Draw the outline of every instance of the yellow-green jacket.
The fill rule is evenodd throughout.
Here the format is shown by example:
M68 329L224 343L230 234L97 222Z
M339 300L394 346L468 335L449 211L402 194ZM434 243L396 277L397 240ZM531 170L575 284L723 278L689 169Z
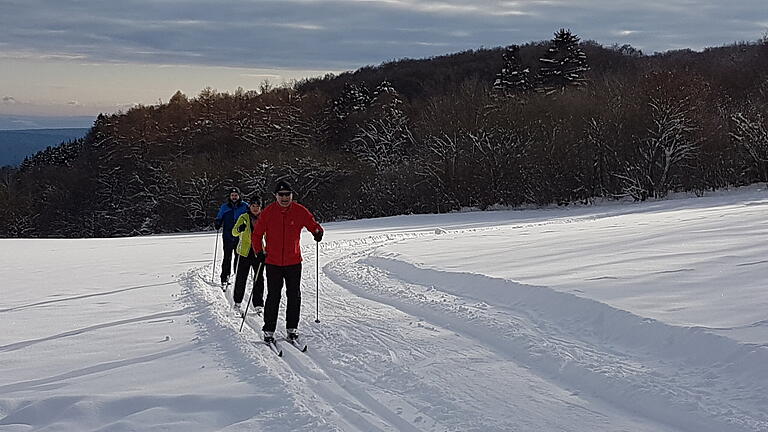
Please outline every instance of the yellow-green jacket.
M241 256L246 257L249 255L251 248L251 239L253 224L256 222L257 218L253 218L253 222L250 212L240 215L232 229L232 235L236 237L240 237L236 252ZM238 227L242 225L244 224L247 226L243 232L238 232Z

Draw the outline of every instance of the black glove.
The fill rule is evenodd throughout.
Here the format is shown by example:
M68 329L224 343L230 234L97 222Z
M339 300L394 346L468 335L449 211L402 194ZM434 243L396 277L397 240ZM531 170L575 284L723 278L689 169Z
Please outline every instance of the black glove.
M241 233L245 231L246 227L246 224L242 224L237 227L237 231Z
M266 256L266 252L264 251L258 251L260 252L256 253L256 259L259 261L265 261Z
M217 230L221 228L221 221L217 220L215 220L214 225L215 229Z
M316 242L320 242L322 240L323 234L323 230L318 230L317 232L313 233L313 236Z

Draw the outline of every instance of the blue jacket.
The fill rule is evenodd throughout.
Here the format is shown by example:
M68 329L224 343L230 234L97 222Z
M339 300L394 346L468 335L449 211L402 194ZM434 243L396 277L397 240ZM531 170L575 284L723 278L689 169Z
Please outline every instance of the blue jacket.
M216 228L221 227L223 232L222 235L223 241L232 244L237 243L237 238L232 235L232 230L235 224L235 222L240 216L248 211L249 204L241 200L234 202L228 200L223 204L222 204L215 220Z

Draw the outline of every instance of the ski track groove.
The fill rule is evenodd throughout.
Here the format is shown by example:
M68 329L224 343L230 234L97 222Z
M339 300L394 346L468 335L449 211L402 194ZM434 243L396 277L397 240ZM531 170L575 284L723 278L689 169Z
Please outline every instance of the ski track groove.
M418 429L369 395L361 386L337 373L333 365L310 343L309 352L303 353L291 347L285 347L289 342L278 340L279 347L283 352L283 356L279 357L270 351L260 350L261 361L274 367L274 372L299 394L307 386L312 389L314 395L324 400L339 416L340 429L344 431L379 431L384 432L393 431L418 432ZM230 325L238 330L242 319L235 314L231 298L232 286L228 288L226 294L219 286L208 283L205 275L210 273L210 266L196 271L207 289L214 292L225 309L224 316ZM250 309L243 330L249 339L260 341L261 325L250 313ZM274 361L268 360L272 356Z
M347 264L367 255L376 248L384 244L430 235L432 233L407 233L399 235L384 235L335 243L329 248L325 248L323 252L331 252L333 256L323 268L323 277L328 278L328 269L335 261ZM390 329L371 325L372 320L366 320L363 324L368 335L384 347L386 357L395 365L408 361L415 361L402 359L388 347L404 343L402 339L390 335ZM441 425L439 430L512 430L526 423L519 420L506 424L493 423L478 419L475 411L464 416L468 419L465 424L457 426L454 417L450 419L450 429L445 429L446 425ZM331 280L344 291L364 299L373 300L387 307L393 307L408 315L419 318L420 314L415 314L395 304L375 298L338 282L331 276ZM433 358L436 354L435 347L423 348L417 344L409 345L411 356L422 358L416 361L418 365L439 364ZM346 301L335 301L333 296L323 296L323 310L334 310L343 309L348 306ZM483 351L484 346L475 346L470 349L461 346L457 347L441 347L462 356L466 351L473 352L475 348ZM438 333L442 331L435 326L417 319L415 325L422 329ZM465 307L483 313L490 307L482 301ZM345 328L362 325L359 319L342 319ZM494 231L499 228L486 227L461 230L463 232L481 232ZM413 406L422 405L422 410L427 409L428 402L409 400ZM463 405L460 401L458 405L445 409L455 411ZM375 313L375 310L366 310L366 313ZM584 411L583 405L576 408ZM545 225L553 222L549 222L535 225ZM400 398L407 398L402 393ZM345 369L350 369L349 363ZM358 316L351 313L351 317Z
M678 368L681 364L674 364L665 370L645 366L642 357L628 352L619 352L593 344L587 340L574 340L574 335L565 332L553 323L544 321L527 311L501 307L497 309L502 316L497 319L489 319L478 326L494 329L506 339L517 342L526 350L502 353L513 360L535 368L540 357L560 363L559 370L552 369L555 364L538 368L542 374L554 377L554 372L566 373L570 367L581 368L595 378L606 380L608 385L619 386L615 390L621 391L622 382L634 382L627 390L636 389L656 404L654 412L637 412L630 406L618 407L686 431L763 431L768 425L767 416L750 417L750 413L728 402L727 398L718 398L718 388L708 389L697 387L694 383L707 371L697 368ZM463 304L453 310L444 308L446 294L440 293L441 299L429 298L435 287L419 286L390 277L386 271L359 262L378 247L370 246L367 250L357 251L339 260L326 264L323 272L337 284L345 287L354 294L391 306L424 319L450 326L449 320L439 317L440 313L463 314L462 318L474 326L478 318L469 313L472 309ZM683 420L676 420L676 408L691 413ZM518 318L503 317L511 310ZM577 379L570 385L590 384ZM672 409L663 405L672 402ZM477 338L480 334L468 335Z
M311 371L298 365L293 359L294 355L308 355L304 353L290 353L284 351L283 361L270 352L266 355L293 367L286 376L280 375L288 386L299 390L305 383L309 383L316 394L335 410L342 430L396 430L400 431L491 430L509 430L511 426L485 421L474 414L467 416L466 422L462 424L449 417L449 424L441 424L425 413L431 408L429 403L413 399L406 401L405 395L399 394L394 395L395 403L406 406L414 422L419 424L418 428L402 418L401 413L406 412L402 407L391 410L374 399L363 388L364 383L344 372L333 372L346 370L355 359L346 359L344 350L334 353L338 356L332 360L325 359L318 354L318 349L310 343L310 351L318 368ZM397 359L393 363L403 363L418 358L420 364L439 364L433 359L434 349L415 346L409 346L411 359L405 359L387 347L403 344L402 338L390 334L386 316L380 315L382 326L371 325L372 320L362 320L347 302L337 300L331 296L323 296L321 301L323 311L335 311L331 316L322 318L334 321L334 328L309 328L315 340L348 340L349 334L336 334L338 328L364 328L368 340L362 342L384 347L388 359ZM327 258L329 262L347 257L351 254L355 256L363 256L381 245L402 240L427 236L432 233L416 233L384 234L337 242L323 243L323 251L335 255ZM384 429L379 428L361 418L357 412L350 410L348 406L362 406L390 424ZM319 375L315 374L317 370L323 371L328 380L332 380L349 394L345 397L338 397L339 392L320 386ZM308 293L314 294L315 272L306 272L302 279L303 298ZM231 287L224 297L219 285L204 284L218 294L217 299L226 300L227 311L231 306ZM438 409L438 414L450 413L465 404L461 401L448 400L442 411ZM490 232L500 229L496 227L481 227L459 230L463 232ZM210 271L210 265L197 270L199 278L206 283ZM564 220L522 224L518 228L568 222ZM259 336L259 325L248 318L246 322L250 331ZM416 325L431 331L439 331L432 324L425 326L420 320ZM285 370L275 370L273 362L267 361L275 373L285 373ZM345 292L364 298L352 290L340 287ZM453 352L464 353L465 347L456 347ZM304 303L303 314L308 313L308 303ZM314 253L314 248L307 255L308 263ZM516 427L526 423L519 420L513 423ZM299 377L299 369L307 376ZM388 388L378 390L389 393ZM352 386L351 381L360 383ZM482 311L486 306L476 308ZM339 367L336 363L342 364L346 367ZM365 383L368 387L373 383ZM345 401L352 403L340 404Z
M444 347L446 351L459 355L482 355L488 351L562 384L574 394L585 394L611 404L610 395L590 394L589 379L598 379L620 395L627 384L657 410L653 413L638 411L630 406L617 406L621 410L664 426L664 430L725 432L758 431L768 423L763 419L751 419L736 406L728 405L714 412L706 404L719 389L686 388L685 381L701 375L702 370L694 368L678 370L679 364L672 364L664 371L665 360L648 368L641 355L570 334L557 325L515 305L489 305L482 301L450 295L433 286L420 286L393 278L384 270L361 261L381 246L399 241L429 236L432 232L408 232L395 234L382 234L321 244L325 264L321 277L321 319L328 324L310 325L310 317L315 311L308 301L315 296L315 272L305 272L302 279L304 334L309 345L308 354L285 348L282 360L264 349L258 353L264 365L280 376L287 386L299 392L308 385L315 397L325 401L325 408L307 409L322 417L332 410L338 416L328 420L341 430L380 431L503 430L510 425L485 423L482 418L469 419L465 425L457 425L451 411L461 400L446 400L444 407L439 408L408 394L408 382L394 382L402 393L376 381L394 379L373 370L377 353L407 371L408 364L422 368L440 363L434 359L433 345L410 344L407 354L391 350L404 342L387 327L386 312L366 309L366 319L359 317L360 306L346 298L339 299L327 292L340 291L412 317L415 330L439 333L449 331L480 344L469 347ZM581 217L519 224L513 228L569 223ZM371 357L374 363L359 359L343 348L370 345L362 354ZM499 226L451 230L450 235L497 231ZM245 322L250 336L258 338L261 325L250 316ZM372 396L372 392L380 396L389 396L407 408L387 406ZM688 406L659 407L656 401L691 401ZM491 332L511 345L502 349L497 342L482 335ZM682 407L691 414L682 420L674 420L674 411ZM458 317L466 322L459 334L450 322ZM210 265L195 271L204 282L211 269ZM230 289L225 300L219 293L218 300L231 311ZM588 373L587 382L581 381L568 371ZM315 248L304 254L313 264ZM584 405L571 404L575 410L591 411ZM517 419L516 426L525 430L525 419ZM440 388L421 390L440 395ZM204 283L207 288L221 292L219 287ZM306 408L315 402L306 399ZM592 411L598 417L605 414Z

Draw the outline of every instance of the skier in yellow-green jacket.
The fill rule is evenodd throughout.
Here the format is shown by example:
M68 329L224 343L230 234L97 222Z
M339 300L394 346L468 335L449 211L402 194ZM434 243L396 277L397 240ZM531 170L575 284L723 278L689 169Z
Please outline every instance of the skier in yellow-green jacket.
M255 252L251 245L252 231L261 212L260 198L255 197L249 206L247 212L239 216L232 229L232 235L240 238L236 250L238 260L233 297L235 310L239 315L243 313L241 305L245 292L245 287L251 268L255 273L253 287L252 303L257 314L261 315L264 304L263 298L264 294L264 266L265 256L264 252Z

